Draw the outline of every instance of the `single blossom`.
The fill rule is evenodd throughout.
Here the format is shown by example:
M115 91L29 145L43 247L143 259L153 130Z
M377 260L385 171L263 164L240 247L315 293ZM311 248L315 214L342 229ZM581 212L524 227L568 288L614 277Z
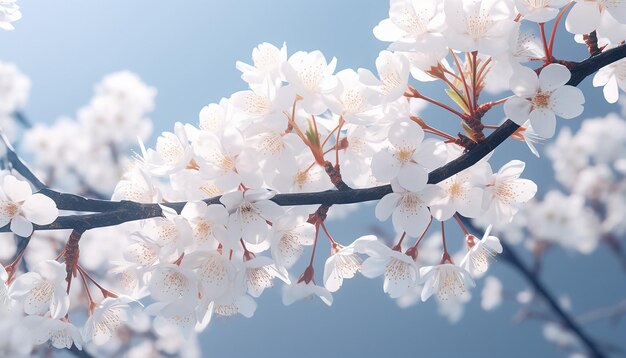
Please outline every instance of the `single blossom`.
M25 324L29 328L32 335L33 343L37 345L42 344L49 341L54 348L61 349L69 349L74 345L80 350L82 350L82 338L79 329L71 323L63 319L55 319L47 317L37 316L28 316L25 320Z
M404 188L395 180L391 184L393 192L386 195L380 200L376 207L375 212L377 219L382 221L387 220L391 215L394 228L400 232L405 232L411 236L418 237L425 231L431 219L431 214L428 206L437 198L441 197L441 190L438 186L429 184L424 187L422 191L416 192L409 191Z
M420 272L424 286L421 293L421 300L425 301L436 293L440 300L447 300L461 295L466 293L467 289L476 286L469 273L464 269L451 263L443 263L438 265L421 267Z
M565 85L571 78L571 72L564 66L560 64L550 64L542 69L539 75L529 68L525 67L519 67L511 78L510 87L516 96L507 100L504 105L505 114L518 125L522 125L529 119L533 128L538 135L545 138L550 138L554 135L556 127L556 115L568 119L574 118L583 112L584 96L581 90L573 86Z
M270 229L267 221L273 221L278 218L283 214L283 209L274 202L270 200L275 194L274 192L262 189L252 189L250 190L233 192L224 195L220 198L220 202L224 205L230 214L227 227L230 240L229 246L234 245L238 245L239 240L242 239L251 244L259 244L266 240L269 234Z
M361 273L366 277L373 278L384 275L383 290L386 293L392 298L397 298L405 294L416 285L419 278L419 271L415 260L410 256L399 251L394 250L377 240L373 240L364 244L362 249L364 253L370 256L361 264Z
M334 243L331 250L331 255L326 261L324 268L324 286L331 292L336 292L342 285L344 279L353 278L360 269L363 259L357 254L363 251L363 247L377 238L373 235L368 235L359 238L347 246L344 246Z
M39 265L35 271L28 272L18 276L10 287L9 296L13 299L23 302L23 309L26 314L33 315L44 315L48 312L53 319L61 318L66 315L70 307L70 301L69 296L66 291L67 287L66 276L66 266L53 260L47 260Z
M373 30L374 35L381 41L392 42L390 49L394 50L411 51L420 51L431 52L436 49L445 47L445 41L441 31L444 25L444 16L436 0L390 0L389 18L381 21Z
M505 164L493 177L492 181L488 184L484 192L483 207L487 210L485 214L493 223L509 223L517 212L519 210L518 205L527 202L534 197L537 191L537 185L531 180L519 178L525 167L525 163L518 160L514 160Z
M331 306L333 301L333 297L330 291L323 287L317 285L312 281L308 282L302 281L295 282L291 279L292 283L288 285L284 285L282 293L282 301L284 305L288 306L299 300L301 300L315 296L319 297L326 305Z
M566 29L571 33L578 34L587 34L597 29L605 17L609 16L621 24L626 24L626 2L622 1L592 0L576 0L576 2L570 11L566 19L565 24Z
M570 0L515 0L516 7L520 14L527 20L539 23L545 23L554 19L559 14L560 8L564 6L570 2Z
M0 227L10 224L11 231L20 236L25 237L29 237L33 231L33 223L39 225L46 225L52 223L58 216L59 212L54 201L45 195L38 193L33 194L32 190L28 182L20 180L9 174L4 176L2 188L0 190Z
M441 142L429 139L424 140L424 133L421 127L413 121L400 121L395 123L390 127L388 136L389 146L373 156L372 161L372 173L379 181L388 182L396 178L402 186L408 190L417 192L424 188L428 180L428 170L433 169L443 164L447 158L445 145Z
M598 87L603 86L603 94L608 103L616 103L619 97L619 90L626 91L626 59L622 59L600 69L593 77L593 86Z
M472 235L468 235L467 239L467 243L470 247L464 258L460 263L460 266L470 273L473 277L478 277L484 274L487 270L493 258L498 254L502 253L503 248L498 238L489 235L492 228L491 224L485 231L483 237L478 241L476 241L477 238Z
M131 301L125 297L113 298L107 297L97 305L87 320L82 331L82 336L85 343L91 342L100 346L106 344L123 324L129 320L131 316L131 307L127 304Z
M337 61L335 57L328 63L323 54L319 51L308 52L300 51L293 54L288 61L283 64L282 69L286 79L293 88L296 94L302 97L301 104L302 108L310 114L317 115L326 111L328 107L327 103L330 95L338 85L338 79L332 74L335 70Z
M469 52L474 51L493 56L507 50L509 46L509 35L515 25L513 19L514 15L509 1L493 0L445 0L444 7L448 28L445 34L448 46L455 50Z

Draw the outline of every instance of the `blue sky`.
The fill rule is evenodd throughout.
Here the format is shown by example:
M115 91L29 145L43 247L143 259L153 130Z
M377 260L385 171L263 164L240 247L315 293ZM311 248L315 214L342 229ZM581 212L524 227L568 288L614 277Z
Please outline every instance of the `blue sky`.
M338 69L363 67L372 69L377 53L386 46L374 38L371 29L388 14L388 2L350 0L313 2L277 0L253 1L190 1L118 0L96 1L67 0L63 1L20 1L24 18L16 23L17 30L10 33L0 32L0 60L14 62L33 80L32 94L26 112L33 121L50 122L62 114L71 116L92 97L93 85L108 73L125 69L137 72L144 81L158 89L156 110L151 114L157 132L171 129L175 121L196 122L199 108L246 87L234 66L238 59L249 63L252 48L261 42L286 43L290 52L319 49L329 57L338 57ZM538 356L567 356L542 339L541 326L538 322L513 323L517 306L510 302L494 312L483 312L479 306L480 283L462 321L454 326L438 315L433 301L403 310L382 293L382 281L361 278L350 281L336 296L331 309L316 301L300 302L288 307L281 306L278 288L265 293L254 318L216 319L200 338L206 356L314 357L325 356L376 357L384 354L395 357L403 355L437 357L468 355L519 357ZM576 313L611 304L626 295L623 273L606 249L601 248L591 257L559 252L549 253L543 278L556 293L569 293ZM497 166L514 156L527 162L527 176L541 184L542 192L557 185L550 179L551 165L545 160L538 160L528 154L524 144L508 143L494 160ZM370 231L374 219L372 206L368 206L346 221L332 223L331 229L336 239L347 243ZM587 100L585 118L619 110L606 105L599 90L591 90L588 79L583 85ZM497 263L492 272L505 282L506 290L515 291L524 287L522 279L504 264ZM617 342L626 332L625 327L600 323L588 328L595 335ZM580 59L586 54L581 46L571 48L557 44L557 53L562 57ZM561 32L561 43L572 43L571 37ZM581 120L565 123L576 129Z

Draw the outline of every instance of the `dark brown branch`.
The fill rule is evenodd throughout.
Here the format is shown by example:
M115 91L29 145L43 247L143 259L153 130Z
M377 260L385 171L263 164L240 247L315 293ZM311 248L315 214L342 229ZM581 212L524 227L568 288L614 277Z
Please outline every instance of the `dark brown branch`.
M85 229L117 225L125 222L150 218L162 215L161 209L158 204L143 204L126 201L117 202L105 200L89 199L73 194L61 193L48 188L37 178L17 155L3 136L7 149L7 157L13 168L33 184L37 190L50 197L56 202L59 209L66 210L88 212L101 212L97 214L75 215L60 217L53 224L42 226L36 226L36 230L61 229L73 229L79 227ZM272 200L281 206L346 204L378 200L392 191L390 184L374 187L361 189L337 190L309 193L277 194ZM455 160L429 173L429 183L436 184L472 166L496 148L520 127L509 119L483 140L470 150ZM568 84L576 86L585 78L602 67L626 57L626 45L621 45L572 65L570 69L572 76ZM163 204L180 212L186 203L181 202ZM219 203L219 196L204 200L208 203ZM3 227L0 231L8 231L8 227Z
M586 348L592 357L601 358L606 356L600 349L594 340L587 335L576 321L566 312L562 308L553 295L532 271L522 260L516 252L514 248L501 238L500 241L503 247L503 252L499 257L505 262L514 267L528 282L532 286L534 290L545 302L553 313L562 323L565 327L578 337L581 342ZM462 220L466 227L475 233L481 232L470 220L463 218Z

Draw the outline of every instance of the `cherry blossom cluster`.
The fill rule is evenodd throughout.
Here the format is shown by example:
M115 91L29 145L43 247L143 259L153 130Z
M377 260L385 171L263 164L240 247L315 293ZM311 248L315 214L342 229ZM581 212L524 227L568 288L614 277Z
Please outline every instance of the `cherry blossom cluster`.
M620 216L599 217L585 205L598 203L613 213L623 213L626 127L614 117L588 122L575 136L562 131L549 151L558 179L572 195L549 191L542 200L531 201L538 191L535 182L521 177L526 163L514 159L495 169L490 164L491 153L468 168L433 184L428 174L478 147L501 118L491 110L499 107L520 128L512 135L539 155L533 143L555 136L558 117L571 119L583 113L584 95L570 83L574 63L555 59L553 48L557 27L563 18L566 28L594 54L621 44L626 33L613 30L625 26L626 3L598 1L390 0L389 16L372 30L377 38L391 44L375 58L375 72L363 68L337 70L337 60L317 51L288 53L287 47L263 43L252 51L252 62L235 64L248 88L201 108L196 124L176 123L172 131L161 133L152 149L144 144L153 128L145 114L153 109L156 91L129 72L114 73L100 81L89 104L78 111L75 120L61 118L51 126L38 124L26 133L23 145L34 154L35 163L60 182L56 186L81 187L84 195L112 195L112 200L160 204L159 217L93 230L32 231L55 221L59 215L56 202L33 189L13 171L1 172L0 219L19 238L14 261L0 269L0 346L5 352L26 356L35 346L49 341L55 348L74 347L101 354L134 349L124 334L152 339L135 354L151 351L180 354L216 316L253 316L263 291L281 281L284 305L313 296L330 306L344 281L360 274L368 278L382 277L384 292L404 306L436 297L441 312L454 322L459 319L477 279L485 274L493 258L503 250L500 240L491 234L491 225L506 233L519 225L539 239L588 253L603 234L626 232ZM375 235L336 239L325 223L332 214L331 204L280 206L276 195L360 189L388 185L388 190L376 205L375 214L380 221L390 220L397 238L391 246ZM28 81L13 67L0 64L0 115L18 113L28 93ZM593 85L604 86L606 100L613 103L626 82L623 59L598 72ZM0 28L17 19L14 1L0 0ZM446 86L444 100L431 98L420 88L432 80ZM468 233L463 216L486 225L482 239ZM457 135L438 129L447 116L461 123ZM538 23L540 37L521 30L524 21ZM139 150L131 162L123 157L139 138ZM506 89L511 96L481 101L485 93L495 96ZM463 235L445 235L450 223L459 227ZM462 243L461 253L448 252L448 242ZM424 114L426 104L442 113L438 117ZM498 305L492 293L483 307ZM552 34L546 34L545 23L554 20ZM570 207L571 217L563 217L562 205ZM498 283L490 279L489 287L498 292ZM330 242L323 255L322 241Z
M152 123L146 114L154 109L155 89L143 83L136 74L126 71L106 75L95 87L95 94L87 105L78 110L75 120L68 117L60 117L51 125L36 123L23 137L24 149L34 154L34 162L47 178L46 183L64 188L82 188L83 193L89 195L107 196L115 186L128 161L126 153L131 149L136 147L137 138L146 139L152 134Z
M15 64L3 62L0 62L0 122L3 132L11 139L15 138L16 130L15 122L12 117L17 112L25 106L29 95L30 87L30 80L19 70Z

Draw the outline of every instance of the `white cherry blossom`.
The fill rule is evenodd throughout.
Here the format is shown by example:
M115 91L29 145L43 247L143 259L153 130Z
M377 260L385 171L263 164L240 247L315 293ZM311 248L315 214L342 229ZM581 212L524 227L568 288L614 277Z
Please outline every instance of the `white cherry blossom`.
M431 139L423 140L425 134L419 125L411 121L400 121L393 124L389 130L389 146L373 156L372 161L372 173L379 181L388 182L396 178L403 187L412 191L419 191L424 188L428 180L428 170L433 169L443 164L447 157L445 144Z
M344 246L337 244L333 245L331 251L331 256L326 260L324 268L324 286L331 292L336 292L341 288L344 279L353 278L360 269L363 259L357 254L363 251L363 246L367 246L368 243L378 239L373 235L367 235L357 239L348 246Z
M185 218L190 224L193 231L194 249L205 249L216 250L219 243L226 244L228 235L226 225L228 222L228 212L222 205L216 204L207 205L205 202L188 202L183 208L180 215Z
M278 266L288 268L292 267L304 252L304 247L313 245L315 234L315 227L306 221L306 216L293 209L273 222L270 234L271 250L272 256Z
M587 34L597 29L601 22L603 17L610 16L622 24L626 24L626 2L621 1L599 0L576 0L576 2L570 11L565 22L565 26L568 31L575 34Z
M286 283L290 284L287 271L283 268L276 267L275 263L271 258L263 256L259 256L243 261L240 272L244 275L244 279L247 289L247 293L251 296L256 298L260 296L265 289L273 286L273 279L277 278Z
M391 183L393 192L386 195L380 200L376 207L375 212L377 219L382 221L387 220L391 215L394 228L400 232L405 232L410 236L419 237L427 227L431 219L431 214L428 207L435 199L441 196L441 189L435 185L427 184L421 191L417 192L408 191L400 185L396 180Z
M283 285L282 296L282 301L285 306L289 306L297 301L309 298L315 296L319 297L326 305L331 306L333 301L333 297L330 291L323 287L317 285L312 281L307 283L304 280L296 282L292 279L292 283L288 285Z
M287 60L287 48L284 42L280 49L272 44L264 42L253 49L252 54L253 65L247 64L238 60L235 67L242 72L241 78L250 85L253 89L258 86L263 86L268 83L277 87L284 80L284 76L282 72L282 66Z
M480 277L486 272L492 260L495 258L496 254L502 253L503 248L498 238L489 235L492 228L491 224L485 231L483 237L478 241L476 241L477 238L470 234L466 239L469 246L470 246L468 252L460 263L460 267L464 268L468 272L474 277Z
M394 50L411 51L423 51L430 52L436 49L445 47L445 41L441 32L444 25L444 16L436 0L390 0L389 18L381 21L373 30L374 34L380 41L391 42L390 49Z
M148 287L152 298L158 301L167 302L179 301L180 302L191 302L197 299L198 287L198 278L193 271L186 267L171 264L161 263L150 268L151 275Z
M276 219L283 213L283 209L275 203L270 200L275 194L274 192L262 189L251 189L243 192L239 191L223 195L220 199L230 214L228 224L228 232L230 239L230 245L235 245L241 239L252 244L258 244L267 239L270 228L266 221L272 221Z
M511 78L510 87L516 96L507 100L504 105L505 114L517 124L522 125L529 119L533 128L538 135L545 138L550 138L555 134L556 122L555 115L568 119L574 118L583 112L584 95L580 89L566 84L572 75L565 65L558 64L550 64L542 69L539 75L527 67L519 67Z
M7 31L14 30L14 27L11 23L21 19L22 15L19 7L16 2L18 0L2 0L0 3L0 28Z
M372 240L363 245L363 252L369 256L361 265L361 273L366 277L373 278L384 275L383 290L386 293L392 298L397 298L403 295L416 285L419 278L419 270L415 261L412 257L402 252L391 249L379 241Z
M11 175L5 175L3 179L3 184L0 190L0 227L10 224L11 231L20 236L27 237L31 235L33 231L33 223L39 225L46 225L52 223L58 216L58 210L54 201L45 195L38 193L33 194L32 190L28 182L20 180Z
M338 80L333 74L335 70L337 61L335 57L328 64L323 54L319 51L308 52L300 51L292 54L288 61L283 64L282 69L286 79L293 88L296 94L302 97L300 104L304 110L311 114L316 115L323 113L328 107L327 103L329 95L333 92L338 84Z
M29 316L25 319L25 323L29 328L32 335L33 343L37 345L42 344L49 341L54 348L61 349L69 349L74 345L80 350L82 350L82 338L79 329L71 323L62 319L53 319L48 317L36 316Z
M526 202L533 198L537 191L537 185L531 180L519 178L525 167L525 163L518 160L514 160L505 164L497 173L493 175L493 180L488 184L484 192L483 207L487 210L485 214L493 223L506 223L510 222L519 209L518 205Z
M516 10L527 20L539 23L544 23L553 20L558 14L561 8L571 1L569 0L515 0Z
M422 301L425 301L435 293L440 300L447 300L465 294L468 289L476 286L469 273L464 269L451 263L443 263L438 265L421 267L419 271L424 285L421 294Z
M129 320L132 314L128 299L124 297L115 298L107 297L97 305L87 320L81 333L85 343L92 342L99 346L106 344L123 324Z
M24 313L31 315L44 315L48 312L53 319L61 318L66 315L70 307L70 301L69 296L66 291L67 287L66 276L66 266L53 260L48 260L39 264L35 271L25 273L17 277L10 287L9 292L10 298L22 302Z
M509 47L508 38L514 27L513 14L509 1L493 0L445 0L444 7L447 25L446 38L448 46L455 50L462 51L477 51L486 55L495 55L504 51Z
M619 90L626 92L626 59L622 59L606 66L600 69L593 77L593 86L598 87L603 86L603 93L607 102L612 103L616 103L619 97Z

